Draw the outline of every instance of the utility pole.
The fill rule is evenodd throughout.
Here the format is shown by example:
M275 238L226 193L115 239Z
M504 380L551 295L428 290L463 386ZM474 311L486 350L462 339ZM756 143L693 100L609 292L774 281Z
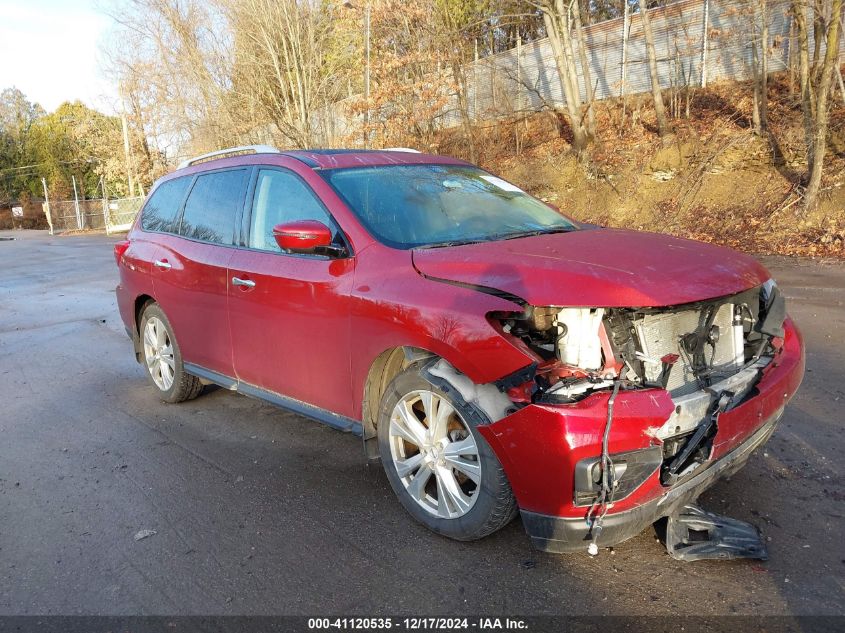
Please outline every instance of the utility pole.
M72 181L74 193L75 210L78 228L79 230L83 230L83 224L82 217L79 204L77 186L76 182L75 175L72 175Z
M370 132L369 128L370 120L370 106L369 102L370 94L370 75L371 65L370 61L371 53L371 9L370 0L367 0L364 6L364 19L365 61L364 90L364 96L366 101L365 122L365 147L369 149L370 145ZM355 3L351 0L345 0L341 6L350 9L356 9Z
M127 174L128 186L128 196L133 198L135 191L132 166L130 142L129 143L128 125L126 115L125 101L123 94L122 85L119 84L119 94L121 106L121 113L120 111L124 148L125 166Z
M623 26L622 41L620 89L619 96L624 98L626 89L627 70L628 44L630 29L630 12L631 8L628 0L625 0L623 11ZM624 101L623 103L623 118L624 116Z
M522 64L521 59L522 53L521 49L522 45L522 35L517 32L516 53L517 75L517 91L516 106L518 110L522 110L524 106L523 100L521 98L524 94L522 76ZM476 78L474 88L476 95L478 90L478 82ZM476 40L476 59L477 57L477 38ZM476 113L477 111L477 104L476 106Z
M50 208L49 204L48 191L47 187L46 178L42 177L41 179L43 188L45 203L44 209L49 228L49 233L51 236L54 234Z
M628 47L631 24L631 11L630 0L624 0L623 17L622 49L621 56L620 82L619 95L622 100L622 112L620 124L620 135L621 135L627 112L626 84L627 80Z
M101 176L100 181L100 185L102 192L102 210L104 223L104 227L107 235L110 233L109 228L110 225L109 220L108 202L105 184L104 177Z
M700 88L706 88L707 84L707 57L709 42L709 21L710 4L709 0L704 0L703 26L702 39Z
M133 176L131 166L131 159L130 146L128 132L128 127L125 110L121 109L121 118L123 138L125 161L128 182L129 194L128 194L130 198L134 195L134 187Z
M478 114L478 89L477 91L478 83L478 63L479 59L478 46L478 39L474 38L474 52L473 75L473 118L477 120ZM519 42L517 45L517 75L518 81L520 72L519 63Z
M365 38L366 56L365 79L365 97L367 101L366 120L366 140L365 145L368 150L370 147L370 132L369 128L370 120L370 51L371 17L371 11L370 2L368 1L365 7Z

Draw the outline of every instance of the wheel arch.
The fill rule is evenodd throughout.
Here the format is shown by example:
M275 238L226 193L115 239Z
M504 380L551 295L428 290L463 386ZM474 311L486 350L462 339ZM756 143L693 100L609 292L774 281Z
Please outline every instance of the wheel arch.
M147 294L141 294L135 298L133 309L133 315L134 319L132 337L134 350L136 361L140 363L142 354L140 329L141 323L141 317L147 306L156 302L154 298Z
M500 398L505 398L498 408L501 412L511 407L509 399L500 393L501 388L492 384L477 384L464 371L462 366L453 362L452 355L439 354L434 350L412 345L403 345L388 348L379 353L370 364L362 386L356 390L361 396L361 407L360 411L365 455L368 461L375 461L379 460L378 445L378 417L382 399L391 381L413 364L428 361L435 363L442 360L445 364L445 371L440 369L438 374L427 374L423 377L434 385L464 397L461 389L486 390L485 402L492 404ZM505 414L496 415L494 411L483 410L485 415L492 420L501 419ZM461 380L465 381L464 387L460 387ZM458 355L458 361L463 359Z
M362 418L363 436L365 455L368 461L379 461L379 454L377 432L377 422L379 406L387 387L394 378L412 364L426 358L432 358L439 357L432 351L412 346L395 346L382 351L373 361L370 366L364 383L362 395Z

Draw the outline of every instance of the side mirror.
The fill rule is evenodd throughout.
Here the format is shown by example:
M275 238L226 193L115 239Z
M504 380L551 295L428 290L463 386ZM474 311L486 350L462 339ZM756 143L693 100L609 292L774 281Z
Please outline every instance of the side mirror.
M273 226L273 235L278 246L283 250L295 253L312 254L321 249L325 251L332 244L332 232L325 224L315 220L302 220Z

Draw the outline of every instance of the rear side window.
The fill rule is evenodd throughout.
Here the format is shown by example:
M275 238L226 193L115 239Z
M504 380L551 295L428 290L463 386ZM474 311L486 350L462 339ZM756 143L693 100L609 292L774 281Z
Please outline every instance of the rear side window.
M209 173L198 177L187 199L182 217L179 234L188 238L225 245L233 245L235 221L245 193L249 171L245 169Z
M144 207L141 218L141 226L144 231L175 232L175 222L178 216L180 207L191 181L191 177L181 177L164 182L155 190Z

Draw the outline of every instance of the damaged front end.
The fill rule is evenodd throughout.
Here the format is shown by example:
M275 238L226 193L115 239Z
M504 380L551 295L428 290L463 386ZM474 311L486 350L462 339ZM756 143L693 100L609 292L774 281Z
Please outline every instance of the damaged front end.
M520 504L526 527L538 547L550 551L566 551L610 545L635 535L654 520L677 513L720 476L741 468L751 451L767 439L803 376L803 351L798 330L787 320L782 296L772 281L732 296L665 308L595 308L527 307L521 312L489 315L505 335L517 338L540 358L535 365L498 383L518 409L480 430L501 457ZM543 493L529 480L540 477L548 483Z

